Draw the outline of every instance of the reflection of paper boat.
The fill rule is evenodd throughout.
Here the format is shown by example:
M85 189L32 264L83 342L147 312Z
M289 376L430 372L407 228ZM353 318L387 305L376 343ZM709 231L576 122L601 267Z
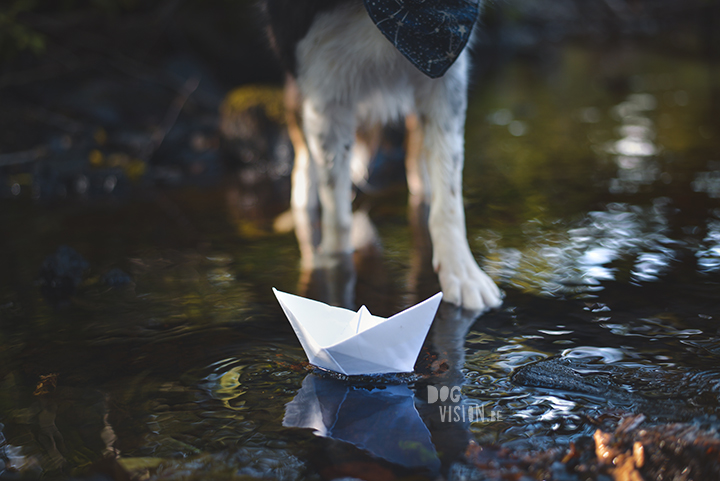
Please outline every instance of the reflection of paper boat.
M350 443L376 456L397 464L412 468L423 467L433 470L439 469L440 462L429 431L415 407L412 392L406 385L385 385L380 388L371 388L351 385L347 383L310 374L303 381L301 388L293 400L287 404L283 421L284 427L312 428L317 435Z
M412 372L419 353L442 297L440 293L387 319L371 315L364 305L356 312L272 289L303 347L311 364L329 370L348 375Z

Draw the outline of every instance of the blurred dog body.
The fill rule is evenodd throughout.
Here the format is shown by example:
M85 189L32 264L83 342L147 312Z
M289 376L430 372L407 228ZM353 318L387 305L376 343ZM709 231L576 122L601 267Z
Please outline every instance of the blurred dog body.
M286 89L287 119L295 154L291 200L296 233L304 262L310 265L321 263L321 258L351 253L352 195L351 162L368 160L370 152L356 136L356 132L373 125L408 119L408 155L406 161L411 197L430 204L428 224L433 248L433 261L446 301L474 310L498 306L501 302L500 292L490 278L477 265L467 242L462 194L462 172L464 157L464 132L469 62L466 48L442 77L433 80L415 68L383 35L370 18L361 0L266 0L261 3L267 20L270 41L289 74ZM319 221L321 229L313 228Z

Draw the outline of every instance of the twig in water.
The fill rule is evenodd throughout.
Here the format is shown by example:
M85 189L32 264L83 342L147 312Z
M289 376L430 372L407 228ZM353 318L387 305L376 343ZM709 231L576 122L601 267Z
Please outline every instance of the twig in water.
M192 77L187 80L177 96L170 105L157 131L152 136L140 155L140 159L144 161L148 161L161 145L164 139L176 122L179 115L188 99L197 88L200 80L196 77Z
M4 154L0 154L0 167L16 165L34 162L43 156L47 153L47 149L44 145L30 150L23 151Z

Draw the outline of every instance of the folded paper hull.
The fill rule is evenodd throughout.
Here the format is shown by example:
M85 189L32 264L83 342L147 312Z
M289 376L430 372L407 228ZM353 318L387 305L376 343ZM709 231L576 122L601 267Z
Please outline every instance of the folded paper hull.
M442 297L440 293L387 319L371 315L364 306L357 312L332 306L316 301L275 290L275 294L308 357L310 363L319 367L347 375L362 375L412 372L420 350L431 325Z

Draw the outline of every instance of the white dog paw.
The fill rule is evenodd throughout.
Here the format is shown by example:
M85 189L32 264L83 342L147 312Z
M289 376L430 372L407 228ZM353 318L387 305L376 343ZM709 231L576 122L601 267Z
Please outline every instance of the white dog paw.
M502 293L489 276L479 268L475 260L469 252L464 255L454 251L453 255L446 255L444 259L436 257L435 266L443 293L443 300L470 310L480 311L498 307L502 304Z

